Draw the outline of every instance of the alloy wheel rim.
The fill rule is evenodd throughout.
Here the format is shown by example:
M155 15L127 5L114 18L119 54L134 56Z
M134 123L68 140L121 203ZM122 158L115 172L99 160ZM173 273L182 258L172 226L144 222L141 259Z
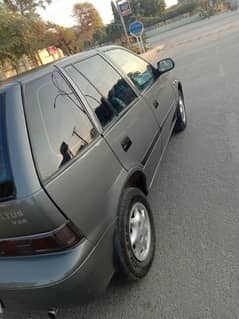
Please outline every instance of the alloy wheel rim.
M134 204L130 212L129 223L129 235L131 247L135 257L138 261L142 262L146 260L148 256L150 250L151 242L151 226L148 211L143 204L138 202Z

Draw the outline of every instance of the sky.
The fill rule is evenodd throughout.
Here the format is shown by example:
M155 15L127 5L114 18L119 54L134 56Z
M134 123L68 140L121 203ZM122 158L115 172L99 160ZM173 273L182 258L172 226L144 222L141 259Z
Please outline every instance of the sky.
M52 0L52 3L48 6L47 6L46 10L38 10L39 14L43 17L43 19L47 21L51 21L60 25L69 27L74 25L75 21L72 15L72 9L75 3L85 2L82 0ZM111 8L111 0L87 0L95 6L99 12L103 20L104 24L107 24L111 22L113 18ZM167 6L175 4L178 0L166 0Z

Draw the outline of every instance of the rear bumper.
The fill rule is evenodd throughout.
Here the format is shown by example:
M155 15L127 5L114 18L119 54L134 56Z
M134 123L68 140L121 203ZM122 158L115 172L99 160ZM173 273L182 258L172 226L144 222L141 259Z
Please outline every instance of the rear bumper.
M5 307L11 310L22 308L27 309L46 309L52 307L63 307L85 302L96 294L102 291L108 284L114 272L113 259L113 234L114 228L112 224L105 233L96 246L92 246L90 242L86 240L77 247L69 251L53 255L22 258L2 259L0 265L0 299Z

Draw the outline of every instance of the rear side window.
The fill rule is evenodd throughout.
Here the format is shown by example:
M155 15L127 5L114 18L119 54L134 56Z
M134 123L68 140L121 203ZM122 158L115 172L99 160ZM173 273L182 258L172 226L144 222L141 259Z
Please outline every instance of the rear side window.
M0 200L6 199L10 197L14 196L15 191L14 190L14 185L12 176L11 171L9 158L7 141L6 130L6 103L5 94L3 93L1 94L0 95Z
M66 68L66 70L80 89L90 106L97 116L103 128L104 127L108 125L113 119L115 116L114 111L108 102L84 76L75 68L72 66L70 66Z
M77 156L85 150L98 134L96 130L93 126L85 112L81 104L71 89L57 71L52 73L32 82L27 84L24 89L26 114L32 148L34 156L40 175L43 180L47 179L70 162Z
M123 110L135 100L137 96L129 85L119 74L116 70L111 67L111 65L98 55L96 55L88 59L75 64L74 67L78 70L94 85L104 98L108 100L114 111L117 114L121 113Z

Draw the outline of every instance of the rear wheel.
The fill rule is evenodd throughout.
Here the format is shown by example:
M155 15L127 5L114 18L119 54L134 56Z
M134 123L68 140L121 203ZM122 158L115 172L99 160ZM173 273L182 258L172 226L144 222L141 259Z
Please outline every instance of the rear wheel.
M118 213L118 217L116 225L115 242L116 266L119 273L125 277L132 280L137 280L145 276L148 272L152 264L154 258L156 241L155 236L155 231L153 218L150 206L145 195L138 188L126 188L122 196Z
M185 129L187 125L187 116L185 104L183 95L181 91L179 91L178 103L177 110L177 118L175 126L175 132L177 133L182 131L185 130Z

